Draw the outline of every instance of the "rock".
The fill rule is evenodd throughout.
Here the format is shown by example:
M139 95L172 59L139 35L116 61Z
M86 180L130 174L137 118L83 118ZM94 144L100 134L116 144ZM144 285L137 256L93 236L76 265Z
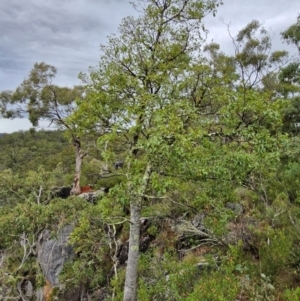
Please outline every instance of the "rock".
M22 279L24 280L19 281L17 285L17 289L23 301L29 301L30 299L33 295L33 287L32 282L26 279Z
M128 258L128 253L129 243L127 242L121 245L118 253L117 256L118 259L120 264L125 264Z
M59 285L59 275L63 268L63 266L66 261L74 256L73 248L68 244L68 238L73 229L73 225L67 225L59 231L56 238L51 238L50 230L45 230L40 236L39 240L37 258L38 256L38 261L42 269L43 273L45 277L53 287Z
M153 239L149 236L151 235L146 235L145 237L141 237L139 245L139 248L140 252L146 252L148 249L150 244Z
M61 187L54 187L52 191L52 198L58 198L67 199L70 195L70 194L72 187L70 186L65 186Z
M236 215L240 215L244 213L244 209L243 205L242 205L238 203L228 203L224 206L227 208L235 212Z
M119 168L123 168L124 164L124 162L122 161L115 161L114 164L115 169L118 170Z
M206 215L205 213L202 213L198 214L194 217L192 221L192 225L197 228L203 230L203 222Z
M251 217L243 217L242 219L235 223L234 222L230 222L226 225L227 233L224 237L224 242L227 244L235 244L239 242L237 241L242 241L244 251L249 252L253 255L256 260L259 256L258 249L255 245L255 235L251 229L256 228L258 225L258 221L255 219Z
M82 198L87 201L93 203L95 203L97 197L102 196L106 193L107 189L105 188L101 189L96 191L83 193L77 196L81 198Z
M22 284L25 294L26 297L32 297L33 295L33 286L31 282L32 281L27 280Z
M108 288L104 287L105 288L101 288L97 290L91 295L89 300L106 301L109 296L109 292ZM110 298L109 299L110 301Z

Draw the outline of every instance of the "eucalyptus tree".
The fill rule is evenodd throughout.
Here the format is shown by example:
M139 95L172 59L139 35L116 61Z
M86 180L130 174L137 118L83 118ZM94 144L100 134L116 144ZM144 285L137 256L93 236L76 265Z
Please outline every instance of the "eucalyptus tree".
M289 65L282 69L279 75L280 91L284 96L290 99L290 104L287 108L285 112L285 130L291 134L299 134L299 107L300 99L299 95L300 83L300 68L299 55ZM297 21L281 33L283 39L289 44L295 45L298 49L300 55L300 15L298 15Z
M76 150L76 171L73 184L72 194L80 194L80 173L82 160L86 154L81 149L81 141L76 135L76 125L66 120L75 109L75 99L83 97L83 86L75 86L71 88L67 87L62 87L52 84L57 72L56 67L43 63L35 63L33 68L30 72L28 77L17 87L15 91L4 91L0 93L0 105L2 118L26 118L28 117L33 126L38 126L40 119L48 119L49 125L53 124L57 127L67 130L71 136Z
M288 52L284 50L277 50L272 52L272 38L270 34L262 25L258 20L253 20L240 30L236 36L236 37L231 36L230 31L229 34L231 37L234 48L237 71L240 77L240 86L243 91L256 87L259 87L262 83L263 79L272 73L277 72L280 68L282 66L288 62Z
M300 53L300 15L298 15L296 23L293 24L287 29L283 32L282 31L282 36L285 41L290 44L294 44L298 49Z

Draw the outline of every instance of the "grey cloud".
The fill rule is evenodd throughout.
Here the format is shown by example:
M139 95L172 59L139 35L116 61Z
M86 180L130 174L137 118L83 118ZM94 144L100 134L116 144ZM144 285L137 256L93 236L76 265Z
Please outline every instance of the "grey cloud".
M71 77L75 79L80 71L90 65L96 63L99 56L99 44L105 41L107 35L116 30L121 18L129 14L131 9L127 1L107 0L96 1L90 0L30 0L26 1L20 0L12 0L8 1L0 0L1 4L0 17L0 35L1 39L0 50L0 90L11 89L16 86L16 74L21 82L36 61L44 61L62 69L70 77L66 85L71 81Z
M230 24L229 28L232 36L235 36L238 32L240 30L251 21L255 19L262 23L266 29L271 33L273 49L286 49L293 53L295 49L283 43L280 33L293 23L296 22L297 15L300 13L299 0L291 0L287 1L283 0L254 0L250 1L232 0L224 0L224 5L219 7L216 17L208 16L205 21L206 25L210 32L208 38L213 40L221 45L222 50L227 53L233 53L233 46L229 36L226 24Z

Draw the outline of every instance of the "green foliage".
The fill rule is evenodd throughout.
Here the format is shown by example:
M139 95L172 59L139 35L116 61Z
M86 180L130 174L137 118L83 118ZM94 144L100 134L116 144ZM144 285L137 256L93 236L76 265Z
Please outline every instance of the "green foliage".
M299 42L300 44L300 16L298 16L297 21L295 24L291 25L288 29L281 33L283 38L289 43L294 44L298 47L299 52L300 51L300 47Z
M42 286L44 280L34 256L30 256L22 263L24 255L20 240L24 236L29 244L33 244L44 229L51 229L53 236L66 224L75 225L69 241L76 254L75 259L66 264L60 278L65 288L70 290L83 286L87 292L107 286L113 300L122 300L126 268L117 264L116 255L119 244L126 245L129 233L128 211L131 205L136 205L140 214L152 223L142 234L154 239L146 253L140 254L138 272L138 300L277 300L281 295L284 300L297 300L300 275L300 256L297 250L300 239L299 176L299 63L295 61L283 67L288 53L279 50L271 53L271 40L267 31L255 20L246 25L233 40L236 51L235 56L226 56L215 43L204 45L203 37L206 32L200 21L207 12L214 12L220 1L173 1L140 1L141 14L136 18L128 17L121 22L119 35L110 37L107 44L101 46L103 53L99 66L91 69L89 75L80 75L86 87L65 88L51 84L57 69L44 63L36 64L24 82L13 92L5 91L0 94L1 116L8 118L22 116L21 111L8 109L10 104L21 104L34 126L41 117L51 119L59 126L68 129L68 133L30 130L0 137L1 154L0 167L0 249L9 253L0 269L0 281L4 288L12 287L27 274L37 286ZM93 205L74 197L65 200L53 199L53 187L71 184L73 176L74 149L65 136L77 133L88 150L82 169L82 183L111 188L108 193ZM197 230L191 219L199 214L204 215L200 225L209 237L198 237L192 230ZM296 23L283 33L284 40L298 45ZM236 231L238 244L229 246L226 237L230 224ZM226 208L226 203L233 203L242 208L239 212ZM123 160L123 167L116 171L113 162ZM183 240L187 242L185 246L179 243ZM6 272L12 276L5 279Z
M293 238L288 235L282 231L269 229L264 231L266 236L267 243L263 244L260 248L260 255L261 269L265 274L270 275L275 275L279 272L285 270L289 261L291 256L290 251L293 245Z
M28 114L29 119L33 126L37 126L40 119L43 118L49 119L51 123L55 122L57 126L71 129L72 125L67 125L64 120L73 110L72 104L77 97L82 97L82 87L78 86L71 88L55 86L52 82L57 72L55 67L42 62L43 63L35 63L34 66L29 75L14 92L2 92L0 95L1 111L1 115L6 118L24 117L24 115ZM12 104L15 109L9 109Z
M38 167L42 166L49 171L53 170L60 162L62 163L63 173L71 173L74 159L74 151L72 146L62 131L40 131L17 132L10 134L3 134L0 139L1 152L0 165L0 171L7 169L9 169L22 175L28 172L28 170L37 170Z
M0 244L3 246L7 246L16 240L16 238L24 232L34 236L36 238L47 225L56 231L60 227L74 221L74 217L77 217L77 210L84 208L87 204L79 199L75 199L70 203L60 199L51 201L51 203L47 205L43 205L27 200L23 203L19 203L14 207L1 207L0 212L1 218L0 222L1 226L1 235Z
M91 69L89 76L81 75L86 84L86 98L77 100L77 109L68 121L79 125L79 131L85 133L97 127L102 128L106 135L99 135L98 147L103 149L103 160L113 161L117 155L114 145L122 145L122 157L125 163L122 172L124 177L103 200L103 212L106 217L118 214L114 209L121 205L138 204L144 216L178 216L206 210L205 226L221 238L228 222L234 218L233 214L224 208L224 204L236 199L235 190L243 185L253 191L257 214L267 219L274 227L287 222L277 221L278 214L288 199L275 200L282 190L273 178L281 166L280 159L288 137L282 133L283 110L287 103L283 99L275 98L268 89L262 90L260 83L285 62L288 54L284 51L278 51L268 54L271 48L271 40L267 32L258 21L253 21L240 31L235 39L236 57L229 57L222 53L217 44L210 44L204 49L208 56L195 55L195 46L201 43L201 37L189 33L211 3L201 2L202 10L191 13L192 5L200 5L200 1L187 1L186 7L177 11L180 2L172 1L164 7L157 2L148 3L139 18L125 18L120 27L120 35L110 37L108 44L102 46L103 54L98 68ZM237 296L240 285L230 268L220 280L222 273L215 272L213 281L207 281L201 288L203 299L211 300L215 294L221 300L232 300ZM157 285L167 286L170 290L163 290L163 296L156 296L151 290L148 279L140 278L140 298L178 300L188 292L178 272L174 272L173 281L166 283L162 276L158 275ZM286 263L289 259L283 255L286 249L280 249L280 244L288 241L291 236L280 236L280 243L272 248L272 259L281 258ZM283 266L277 267L270 261L264 263L269 273L273 275ZM226 277L232 285L232 291L225 289ZM144 185L145 173L151 165L151 173L147 174L147 186ZM265 245L262 239L260 248L264 251ZM156 229L150 228L150 233L156 234ZM177 12L176 18L168 18ZM254 205L246 203L247 209ZM107 204L113 204L111 209Z
M286 301L292 301L299 300L300 298L300 288L298 287L299 288L291 289L286 289L283 294L283 300Z
M195 301L200 299L205 301L214 300L222 301L233 300L238 295L239 289L239 283L233 273L229 271L223 271L221 272L214 272L207 276L202 279L196 286L194 290L188 297L182 300Z
M191 292L194 284L197 280L199 276L196 265L189 263L181 263L176 260L176 255L171 253L165 253L163 258L150 257L150 254L141 255L139 268L140 276L140 280L138 294L138 298L141 300L185 300L184 296L187 296L189 292Z
M38 243L39 235L46 229L51 231L54 238L59 229L71 223L76 223L78 212L84 209L88 203L75 199L71 203L64 200L52 200L50 204L46 205L38 204L29 199L12 207L6 206L0 208L0 246L1 250L6 250L4 259L1 265L0 280L2 288L11 288L7 291L5 296L14 296L17 282L24 279L24 274L34 284L36 288L43 286L45 280L40 267L35 256L36 248Z

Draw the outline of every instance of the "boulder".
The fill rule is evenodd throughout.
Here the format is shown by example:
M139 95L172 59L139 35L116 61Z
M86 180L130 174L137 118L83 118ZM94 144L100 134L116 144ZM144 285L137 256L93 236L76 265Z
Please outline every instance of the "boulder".
M85 200L91 203L95 203L97 198L100 196L104 196L107 192L107 188L103 188L92 192L87 192L79 194L77 197L83 198Z
M69 259L74 258L74 252L72 246L68 245L68 240L69 236L73 229L73 225L68 225L59 230L56 238L51 238L51 234L49 230L45 230L40 236L39 241L37 252L38 261L41 267L46 280L49 281L50 285L54 287L59 285L59 275L63 268L64 263Z

